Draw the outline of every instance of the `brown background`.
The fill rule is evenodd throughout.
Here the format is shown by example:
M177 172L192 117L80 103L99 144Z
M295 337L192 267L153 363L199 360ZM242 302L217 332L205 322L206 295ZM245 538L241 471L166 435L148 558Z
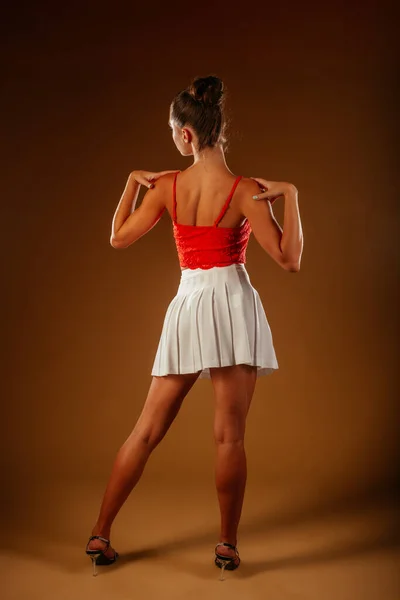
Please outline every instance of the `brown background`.
M271 327L280 368L274 375L259 380L247 424L248 494L243 513L243 536L253 497L260 508L253 530L262 530L264 522L284 522L293 513L309 517L349 505L357 511L370 499L392 498L396 489L396 424L398 312L398 197L395 182L395 33L392 6L376 2L334 3L322 6L288 4L271 6L173 3L164 5L22 5L7 9L3 39L3 227L5 383L3 410L3 527L20 556L25 550L15 542L19 531L75 548L70 553L84 562L83 548L97 513L99 500L117 450L132 429L143 404L165 311L179 283L179 268L168 215L146 236L124 251L115 251L109 244L112 217L130 170L185 169L192 161L176 152L167 122L170 100L197 75L218 74L226 83L231 124L227 163L233 173L293 182L297 187L305 241L300 273L291 275L278 267L251 237L247 257L248 272L262 299ZM163 497L163 519L173 524L172 537L180 526L179 501L192 491L206 503L215 502L213 486L212 391L209 381L199 381L188 396L172 429L151 458L136 493L150 511L144 514L143 535L156 543L163 524L151 524L160 508L154 498ZM134 492L116 521L116 531L125 532L128 512L138 529ZM395 517L372 539L389 547L395 541ZM219 529L216 503L207 524L211 549ZM203 530L201 509L191 520L192 545ZM396 598L394 576L386 572L387 598ZM260 582L247 597L256 598L264 584ZM137 547L134 535L127 533L127 547ZM282 204L273 205L282 224ZM321 585L324 600L332 587Z

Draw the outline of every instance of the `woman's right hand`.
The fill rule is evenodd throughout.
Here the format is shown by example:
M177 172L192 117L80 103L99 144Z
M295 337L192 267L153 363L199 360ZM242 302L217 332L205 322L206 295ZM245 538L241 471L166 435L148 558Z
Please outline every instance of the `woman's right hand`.
M180 171L178 170L167 170L159 172L154 172L143 170L136 170L131 172L130 177L132 177L135 181L141 185L144 185L149 188L154 188L154 182L159 178L164 175L168 173L175 173Z

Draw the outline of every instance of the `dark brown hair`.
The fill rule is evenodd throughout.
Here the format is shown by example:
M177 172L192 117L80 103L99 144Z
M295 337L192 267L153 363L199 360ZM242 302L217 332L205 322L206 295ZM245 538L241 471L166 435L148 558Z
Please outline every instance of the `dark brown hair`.
M198 145L197 150L200 151L207 147L213 147L218 143L227 144L225 133L227 122L225 114L225 87L222 81L219 77L212 75L205 77L196 77L187 88L178 93L173 100L171 104L171 118L182 128L187 125L191 125L198 137Z

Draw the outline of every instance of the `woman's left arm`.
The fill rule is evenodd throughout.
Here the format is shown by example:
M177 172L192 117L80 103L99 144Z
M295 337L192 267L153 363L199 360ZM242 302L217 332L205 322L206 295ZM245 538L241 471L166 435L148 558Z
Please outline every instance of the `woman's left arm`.
M303 248L303 234L298 202L298 192L296 187L292 185L289 185L284 194L284 200L283 231L281 241L281 248L283 253L290 258L296 266L299 270Z
M286 182L278 182L270 181L260 178L251 178L258 182L262 192L252 198L258 200L267 199L271 204L280 197L284 197L284 220L283 229L280 241L280 251L285 257L286 262L292 266L291 270L296 271L300 270L300 265L304 241L298 201L298 190L293 184Z
M110 243L114 248L119 249L126 248L136 241L154 227L161 217L165 209L165 196L162 185L155 186L154 183L160 176L177 171L164 171L156 173L147 171L133 171L129 176L124 190L113 218ZM139 208L135 209L139 193L140 185L145 185L149 188L142 201Z

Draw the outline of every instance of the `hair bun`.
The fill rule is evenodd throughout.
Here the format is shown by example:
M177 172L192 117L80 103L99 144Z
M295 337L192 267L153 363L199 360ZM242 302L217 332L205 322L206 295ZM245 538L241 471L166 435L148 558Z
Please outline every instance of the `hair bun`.
M195 78L187 90L194 98L196 100L206 105L212 106L213 105L219 105L222 100L224 88L222 80L216 76L209 76L205 77L201 77Z

